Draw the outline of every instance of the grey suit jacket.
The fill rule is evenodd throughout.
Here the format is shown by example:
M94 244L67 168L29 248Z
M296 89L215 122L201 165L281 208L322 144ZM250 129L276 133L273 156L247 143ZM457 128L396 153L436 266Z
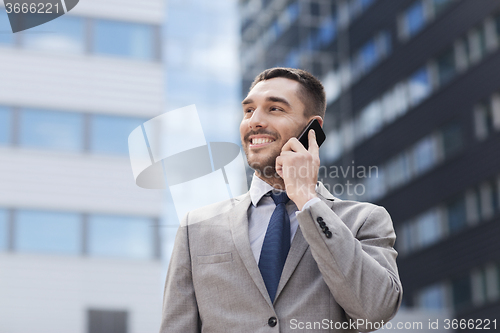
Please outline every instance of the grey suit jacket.
M233 200L223 202L196 210L187 214L178 230L166 280L161 328L159 333L222 332L254 333L263 332L348 332L369 331L377 329L382 321L386 322L394 316L400 305L402 294L402 288L397 271L396 260L397 252L393 249L395 235L390 217L384 208L368 203L345 201L335 198L320 184L317 191L321 200L297 215L299 227L293 241L284 267L274 303L270 299L249 243L247 211L251 201L248 193ZM332 234L328 239L317 222L318 217L322 217ZM213 210L224 212L207 220L203 216L214 216Z

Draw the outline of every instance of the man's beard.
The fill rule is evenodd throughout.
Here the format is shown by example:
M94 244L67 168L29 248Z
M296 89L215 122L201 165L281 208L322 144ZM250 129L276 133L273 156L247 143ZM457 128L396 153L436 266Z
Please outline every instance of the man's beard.
M266 156L262 161L251 161L250 158L249 151L248 153L249 148L247 146L244 150L247 157L247 161L250 167L256 171L261 177L266 178L279 178L279 176L276 172L276 159L280 154L280 150L274 152L270 155Z

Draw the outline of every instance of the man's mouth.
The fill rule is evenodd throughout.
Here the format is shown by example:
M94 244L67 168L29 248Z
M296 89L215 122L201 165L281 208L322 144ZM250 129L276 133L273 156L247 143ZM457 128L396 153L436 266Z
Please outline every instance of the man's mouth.
M259 148L267 145L273 142L275 142L275 139L268 137L252 137L254 138L250 138L250 148Z

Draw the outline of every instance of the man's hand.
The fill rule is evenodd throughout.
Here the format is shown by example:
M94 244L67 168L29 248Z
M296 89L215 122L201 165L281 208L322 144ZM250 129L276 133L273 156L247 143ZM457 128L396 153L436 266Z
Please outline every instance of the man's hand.
M317 144L314 130L310 130L308 134L309 146L308 150L294 137L289 140L282 148L281 153L276 159L276 171L280 177L284 180L286 192L288 196L297 206L300 211L308 200L317 197L315 189L317 181L317 177L320 164L319 153L319 148Z

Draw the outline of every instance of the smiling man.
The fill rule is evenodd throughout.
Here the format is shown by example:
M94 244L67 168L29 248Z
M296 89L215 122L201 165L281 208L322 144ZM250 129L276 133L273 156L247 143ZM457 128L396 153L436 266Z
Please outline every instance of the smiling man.
M325 96L322 84L310 74L302 70L285 68L272 68L258 75L243 102L243 119L240 126L241 139L249 164L255 171L249 193L230 201L222 202L187 213L178 231L166 280L161 333L180 332L293 332L299 330L313 332L349 332L376 330L396 314L401 301L402 289L396 266L395 235L390 217L384 208L372 204L341 200L333 197L317 179L320 160L314 131L308 132L309 150L305 149L296 137L312 119L317 119L322 125L326 107Z

